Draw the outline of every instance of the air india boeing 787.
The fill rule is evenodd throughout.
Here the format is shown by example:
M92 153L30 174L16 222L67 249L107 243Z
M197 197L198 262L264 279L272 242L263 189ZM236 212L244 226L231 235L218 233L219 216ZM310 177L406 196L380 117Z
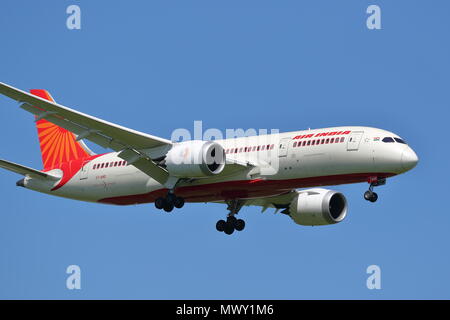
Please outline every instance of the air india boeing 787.
M35 115L44 169L38 170L0 159L0 167L25 176L16 184L21 187L56 196L84 201L118 205L154 203L156 208L169 212L176 208L182 208L185 202L213 202L227 204L228 214L226 220L219 220L216 225L217 230L228 234L245 229L245 222L235 217L243 206L252 205L279 210L300 225L326 225L341 222L347 215L347 201L343 194L323 187L333 185L366 182L370 185L363 198L374 203L378 197L372 188L385 184L387 178L403 173L415 167L419 158L401 137L394 133L380 129L359 126L337 127L209 141L198 140L174 142L114 124L57 104L46 90L32 90L28 93L0 82L0 93L19 102L21 108ZM106 154L95 154L83 143L84 139L114 151Z

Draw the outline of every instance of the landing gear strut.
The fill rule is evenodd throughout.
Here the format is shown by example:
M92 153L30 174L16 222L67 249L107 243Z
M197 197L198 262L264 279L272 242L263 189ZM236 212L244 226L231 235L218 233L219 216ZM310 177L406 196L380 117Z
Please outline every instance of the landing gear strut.
M378 195L373 190L374 187L383 185L386 183L386 179L385 178L371 177L368 181L370 185L369 188L369 190L364 193L364 199L371 202L376 202L378 198Z
M241 200L233 200L228 202L228 207L229 213L226 220L220 220L216 223L216 227L217 231L222 232L230 236L235 230L240 231L244 230L245 226L245 221L241 219L237 219L235 216L239 212L245 202Z
M160 197L155 200L155 207L158 209L162 209L167 212L171 212L174 208L181 208L183 207L185 202L183 198L181 197L176 196L173 192L169 192L166 197Z

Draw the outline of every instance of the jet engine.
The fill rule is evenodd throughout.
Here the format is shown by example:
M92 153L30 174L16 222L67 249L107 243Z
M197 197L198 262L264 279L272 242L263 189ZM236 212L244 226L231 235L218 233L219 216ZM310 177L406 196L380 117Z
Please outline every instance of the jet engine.
M211 141L203 141L193 140L174 144L171 150L167 154L164 163L171 176L182 178L198 178L216 175L222 172L225 166L225 152L222 146L215 142Z
M297 224L310 226L321 225L335 224L343 221L346 216L348 207L345 196L341 193L326 189L317 188L301 191L292 201L289 207L289 215Z

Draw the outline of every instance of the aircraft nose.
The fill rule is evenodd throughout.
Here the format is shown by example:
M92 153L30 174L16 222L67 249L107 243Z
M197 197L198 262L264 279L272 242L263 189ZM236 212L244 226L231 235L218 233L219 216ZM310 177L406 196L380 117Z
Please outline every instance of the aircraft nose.
M406 171L413 169L417 164L419 159L415 152L410 148L407 149L402 152L401 160L402 166Z

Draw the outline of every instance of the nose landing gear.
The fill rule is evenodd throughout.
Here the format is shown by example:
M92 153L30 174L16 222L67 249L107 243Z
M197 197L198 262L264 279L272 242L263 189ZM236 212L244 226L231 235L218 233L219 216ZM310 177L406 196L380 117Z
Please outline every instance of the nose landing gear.
M364 193L364 199L371 202L376 202L378 198L378 197L377 193L376 193L371 190L369 190Z
M216 227L217 231L222 232L230 236L235 230L240 231L244 230L245 226L245 221L241 219L237 219L235 216L241 209L245 202L241 200L233 200L228 202L228 208L227 208L230 212L227 217L226 221L224 220L220 220L216 223Z
M386 178L370 177L368 181L370 185L369 188L369 190L364 193L364 199L371 202L376 202L378 198L378 195L373 190L374 187L379 186L386 184Z

